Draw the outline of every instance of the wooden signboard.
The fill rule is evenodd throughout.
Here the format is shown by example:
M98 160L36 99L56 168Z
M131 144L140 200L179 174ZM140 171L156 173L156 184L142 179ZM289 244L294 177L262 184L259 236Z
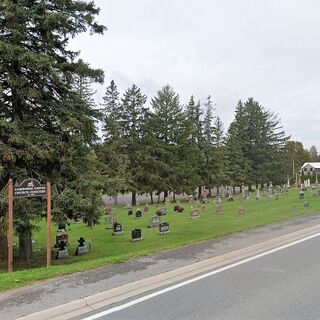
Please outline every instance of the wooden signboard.
M47 267L51 266L51 185L48 181L46 185L41 185L39 181L35 179L31 178L26 180L25 180L18 186L13 186L13 180L9 178L8 187L8 192L9 202L8 206L9 212L9 223L8 246L8 272L13 272L13 204L14 198L18 198L47 197Z

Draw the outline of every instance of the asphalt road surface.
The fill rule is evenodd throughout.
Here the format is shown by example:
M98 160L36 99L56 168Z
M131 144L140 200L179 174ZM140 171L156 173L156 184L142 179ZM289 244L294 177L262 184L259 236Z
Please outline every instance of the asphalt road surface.
M320 319L320 236L312 239L242 264L202 279L148 299L144 301L146 294L94 312L96 314L119 306L121 309L98 319L123 320L161 320L181 319L185 320L224 319L269 319ZM138 298L142 298L140 302L124 308L123 305ZM76 319L88 319L91 313Z

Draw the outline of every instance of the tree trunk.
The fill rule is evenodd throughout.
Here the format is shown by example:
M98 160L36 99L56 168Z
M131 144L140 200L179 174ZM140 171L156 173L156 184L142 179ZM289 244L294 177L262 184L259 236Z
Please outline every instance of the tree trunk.
M211 198L212 198L212 191L211 187L207 188L209 189L208 197Z
M150 198L151 204L155 203L153 201L153 192L150 192Z
M218 198L219 195L219 188L221 187L217 185L216 190L217 188L217 193L216 194Z
M19 258L22 260L31 260L32 258L32 245L31 234L31 230L25 230L25 231L19 234Z
M7 236L5 234L1 234L3 235L0 235L0 261L2 261L6 260L8 251L8 247Z
M115 195L114 198L114 205L117 206L118 202L118 195Z
M255 184L256 184L256 191L259 187L259 184L257 180Z
M236 193L236 186L233 186L233 195L237 194Z
M164 197L163 202L165 202L168 196L168 191L165 191L164 193Z
M253 183L249 182L248 186L250 193L252 190L252 184Z
M176 202L176 195L174 191L173 194L173 202Z
M136 205L136 193L134 192L132 192L132 200L131 205L134 206Z
M202 188L200 185L198 188L198 199L201 197L202 193Z

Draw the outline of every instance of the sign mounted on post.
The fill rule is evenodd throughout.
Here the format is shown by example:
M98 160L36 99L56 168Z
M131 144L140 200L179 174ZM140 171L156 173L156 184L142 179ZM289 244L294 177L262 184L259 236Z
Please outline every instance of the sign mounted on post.
M46 196L47 194L47 189L46 185L41 185L39 181L35 179L31 178L24 181L18 186L14 187L14 197L17 198L22 198L37 197Z
M24 180L19 186L13 186L13 182L12 179L9 179L8 186L8 205L9 209L8 234L8 271L11 272L13 271L13 206L14 198L26 198L41 197L45 196L47 199L47 267L51 267L51 185L48 181L46 185L41 185L39 181L32 178Z

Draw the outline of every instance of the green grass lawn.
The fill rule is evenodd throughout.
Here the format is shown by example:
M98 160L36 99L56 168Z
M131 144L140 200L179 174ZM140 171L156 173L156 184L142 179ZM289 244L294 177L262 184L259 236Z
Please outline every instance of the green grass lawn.
M41 230L33 235L34 244L33 249L41 249L41 253L35 253L35 258L28 265L19 263L17 257L14 262L14 273L7 273L3 264L0 270L0 291L11 289L42 280L76 272L100 267L107 264L125 261L131 258L150 254L159 251L177 247L199 241L216 237L286 219L299 215L320 211L320 198L313 198L311 194L311 187L305 194L306 200L310 202L310 209L303 209L303 201L299 200L299 192L291 190L288 195L280 194L278 200L268 201L263 197L257 202L253 194L249 200L241 204L238 197L232 202L222 201L223 214L218 217L215 213L215 206L213 200L208 203L205 209L194 207L200 211L201 217L193 220L189 219L190 205L186 203L181 204L185 209L183 213L173 213L173 204L167 207L168 215L161 217L161 221L168 221L170 225L170 233L162 236L158 234L158 228L147 228L149 218L154 215L157 209L154 205L149 206L149 212L144 214L139 220L127 215L127 211L121 207L113 208L117 215L117 221L123 224L124 236L112 236L112 230L107 230L103 217L98 225L91 229L82 224L71 223L71 229L67 232L69 236L68 258L53 261L52 267L46 269L46 222L42 220L39 224ZM92 252L81 256L74 256L77 241L80 236L92 241ZM132 228L142 228L142 241L130 242ZM55 244L56 224L52 224L52 240ZM238 215L238 209L242 205L245 209L244 216ZM297 210L293 213L292 206L297 205ZM144 206L140 206L142 212Z

